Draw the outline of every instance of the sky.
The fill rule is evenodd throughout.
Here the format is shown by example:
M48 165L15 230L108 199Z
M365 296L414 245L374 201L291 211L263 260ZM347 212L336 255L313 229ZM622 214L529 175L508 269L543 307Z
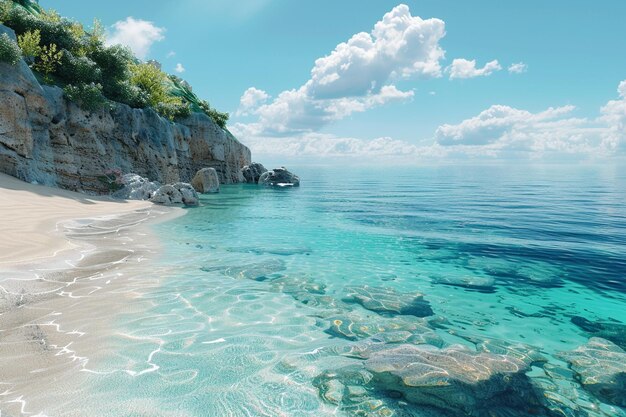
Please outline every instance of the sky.
M41 5L90 26L95 16L107 27L107 42L129 45L140 59L157 59L167 72L175 73L190 82L196 93L217 108L231 114L228 128L251 149L255 160L291 160L352 161L411 164L438 161L621 161L626 154L626 1L540 0L511 1L493 0L335 1L253 0L146 0L93 2L40 0Z

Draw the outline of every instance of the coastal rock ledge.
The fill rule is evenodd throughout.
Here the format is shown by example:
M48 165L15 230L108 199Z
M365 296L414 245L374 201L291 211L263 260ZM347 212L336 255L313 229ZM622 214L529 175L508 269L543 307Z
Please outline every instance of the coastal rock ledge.
M64 99L62 90L57 87L41 85L22 59L16 66L0 62L0 171L26 181L94 194L110 193L110 185L101 178L107 170L117 169L125 173L133 173L162 184L190 182L197 171L206 167L214 168L222 184L245 182L241 169L252 162L250 150L242 144L227 130L221 128L207 115L196 113L176 123L166 120L150 109L134 109L124 104L114 104L113 109L89 112ZM5 32L14 38L12 30L0 24L0 33Z

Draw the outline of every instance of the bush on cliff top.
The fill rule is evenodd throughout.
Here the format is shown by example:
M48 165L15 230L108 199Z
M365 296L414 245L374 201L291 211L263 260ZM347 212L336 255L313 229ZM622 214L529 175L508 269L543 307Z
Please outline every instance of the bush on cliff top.
M210 107L207 102L198 98L184 81L161 71L157 66L139 61L129 49L118 45L106 46L103 26L96 20L89 31L81 24L62 17L55 10L43 10L35 0L0 0L0 22L12 28L20 38L25 57L30 66L43 77L43 81L65 87L66 98L76 101L87 109L102 98L121 103L137 108L152 107L161 115L171 120L187 117L193 112L202 112L214 120L220 127L224 128L229 116ZM5 42L0 47L8 60L18 62L21 54L17 47L18 58L15 59L15 45Z
M17 64L21 58L21 51L19 47L16 42L11 39L6 33L5 33L0 36L0 62L4 62L13 65Z

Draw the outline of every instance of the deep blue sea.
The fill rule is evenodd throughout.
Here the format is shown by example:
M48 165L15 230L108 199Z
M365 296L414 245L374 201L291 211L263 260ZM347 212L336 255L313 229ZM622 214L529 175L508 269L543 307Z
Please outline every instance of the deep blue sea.
M273 189L249 185L223 186L219 194L202 196L201 207L187 210L186 215L154 227L166 245L160 262L167 273L160 287L145 295L154 306L147 312L122 314L117 320L120 331L134 337L115 360L131 371L96 378L93 388L105 398L114 398L107 415L220 416L452 416L471 415L516 416L547 415L545 409L503 409L484 404L474 414L444 407L415 405L393 386L372 388L356 377L351 386L345 369L358 369L362 359L344 353L378 333L378 340L396 343L431 344L440 349L460 344L473 351L486 343L499 347L502 355L514 354L506 346L522 346L545 357L526 372L531 382L545 389L537 395L552 399L554 416L625 416L626 412L583 388L560 354L585 344L593 335L608 338L625 348L626 339L626 167L611 166L510 166L468 166L359 168L289 167L301 176L301 187ZM432 314L401 314L350 300L355 291L369 291L374 301L390 304L419 292ZM324 396L338 386L342 394Z

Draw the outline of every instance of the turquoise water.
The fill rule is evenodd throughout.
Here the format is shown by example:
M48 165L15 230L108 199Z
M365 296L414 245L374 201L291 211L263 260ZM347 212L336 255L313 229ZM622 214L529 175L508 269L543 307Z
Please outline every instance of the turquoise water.
M133 337L120 353L126 371L98 377L94 389L105 398L114 398L107 415L130 415L269 416L375 415L422 416L467 415L408 404L396 395L370 391L367 398L384 407L376 414L345 402L324 401L318 392L320 374L355 364L359 360L340 354L367 335L354 335L332 329L333 320L354 321L369 328L391 325L398 319L426 325L425 338L440 347L459 343L474 349L476 340L527 344L543 354L551 367L567 367L556 354L586 343L596 330L580 322L626 324L626 169L615 167L464 167L360 169L292 168L302 176L302 187L293 189L270 189L248 185L224 186L220 194L203 196L201 207L189 210L185 216L155 227L167 245L161 262L170 272L159 289L145 295L154 305L147 313L122 315L117 321L122 332ZM420 291L434 314L426 318L380 314L353 302L343 302L351 288L367 286L394 289L396 296ZM623 415L624 411L602 403L571 380L556 382L567 393L574 415ZM547 373L540 367L533 367L528 375L544 381ZM626 337L626 327L613 336L616 343Z

